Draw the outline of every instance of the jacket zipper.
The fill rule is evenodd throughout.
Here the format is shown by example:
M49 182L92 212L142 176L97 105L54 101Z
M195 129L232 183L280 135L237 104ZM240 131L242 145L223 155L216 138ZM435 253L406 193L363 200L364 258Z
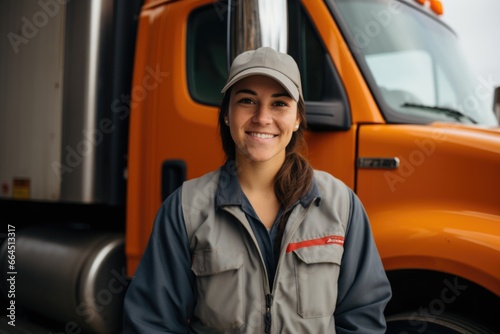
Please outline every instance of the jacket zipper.
M265 332L266 334L270 334L271 332L272 317L271 312L271 307L273 299L273 295L270 293L266 295L266 304L265 323Z
M271 332L272 317L271 312L271 308L273 300L273 296L272 292L267 294L266 295L266 302L265 325L265 334L270 334ZM289 232L286 243L287 243L304 218L306 214L309 209L310 204L304 211L299 218L297 222ZM278 265L274 279L273 286L273 290L277 283L276 281L278 276L279 270L279 266L281 262L281 257L283 256L285 247L282 247L282 252L281 250L280 255L278 258ZM311 204L317 199L315 197ZM265 270L265 265L264 268Z
M264 263L257 241L255 237L251 231L251 227L241 222L246 221L246 217L240 215L240 213L236 211L231 208L224 208L224 210L230 213L242 223L246 228L257 249L261 259L261 264L263 268L265 274L265 278L268 288L269 286L269 279L267 274L267 270ZM271 291L266 294L266 312L264 317L265 327L265 334L271 334L271 329L272 319L271 308L273 299L273 295ZM297 223L293 227L288 236L286 242L288 242L300 223L304 218L306 214L309 209L310 204L304 211L299 218ZM284 253L283 247L281 253L278 259L278 267L276 270L276 274L274 278L273 291L276 281L278 275L280 260ZM316 199L315 197L311 203L312 204ZM267 289L269 292L269 288Z
M260 256L260 261L264 274L263 280L264 279L266 306L266 311L264 317L265 333L267 334L271 333L272 316L271 315L271 307L273 299L272 291L270 291L269 281L269 277L267 271L258 243L249 224L250 223L245 224L246 218L240 211L236 211L231 207L225 207L223 209L233 215L246 229L255 246Z

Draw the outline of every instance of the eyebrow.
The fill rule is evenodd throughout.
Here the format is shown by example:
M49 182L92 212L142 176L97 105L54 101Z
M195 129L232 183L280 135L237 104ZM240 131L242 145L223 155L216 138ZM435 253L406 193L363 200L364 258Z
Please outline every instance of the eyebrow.
M236 92L235 95L237 94L244 93L256 96L258 94L254 91L249 89L241 89ZM276 93L272 95L273 98L280 97L287 97L291 98L290 94L286 92L279 92L281 93Z

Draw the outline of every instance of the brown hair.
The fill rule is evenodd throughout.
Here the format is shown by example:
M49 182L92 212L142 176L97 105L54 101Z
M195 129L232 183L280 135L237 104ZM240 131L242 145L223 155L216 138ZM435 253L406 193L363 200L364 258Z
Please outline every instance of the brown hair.
M305 103L300 99L297 106L300 123L299 129L294 132L289 143L286 148L286 155L285 160L278 172L275 178L274 190L283 210L286 211L292 207L302 196L306 194L311 185L313 176L313 169L305 156L307 152L307 145L302 131L306 128ZM226 154L228 160L235 160L236 151L235 144L231 136L230 129L225 123L229 111L230 93L230 88L225 94L221 103L219 111L218 123L223 149ZM279 231L277 241L280 241L287 220L290 212L282 216L279 223Z

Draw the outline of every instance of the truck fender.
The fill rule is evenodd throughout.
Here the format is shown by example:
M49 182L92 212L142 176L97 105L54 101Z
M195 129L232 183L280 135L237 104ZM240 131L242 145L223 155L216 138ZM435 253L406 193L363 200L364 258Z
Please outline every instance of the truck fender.
M384 266L386 270L416 269L429 270L460 276L477 284L500 296L500 217L496 215L462 210L420 209L400 211L391 210L374 214L370 216L373 232Z

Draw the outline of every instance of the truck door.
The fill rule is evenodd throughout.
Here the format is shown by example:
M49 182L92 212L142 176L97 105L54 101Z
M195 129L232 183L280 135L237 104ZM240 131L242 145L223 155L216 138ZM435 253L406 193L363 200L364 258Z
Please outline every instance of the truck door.
M139 26L134 88L138 92L135 100L132 92L130 152L127 222L127 250L129 274L133 274L147 242L154 216L162 201L162 164L171 161L182 161L186 168L186 179L199 176L220 166L224 161L217 126L218 105L222 97L220 91L224 85L228 72L227 49L227 21L228 5L206 1L182 1L144 8ZM289 17L289 53L296 59L303 74L302 80L310 131L306 134L310 145L310 159L315 167L332 172L352 187L354 183L355 129L351 125L348 99L336 67L305 7L298 1L292 1L288 3ZM153 89L140 89L150 72L157 73L158 81Z

